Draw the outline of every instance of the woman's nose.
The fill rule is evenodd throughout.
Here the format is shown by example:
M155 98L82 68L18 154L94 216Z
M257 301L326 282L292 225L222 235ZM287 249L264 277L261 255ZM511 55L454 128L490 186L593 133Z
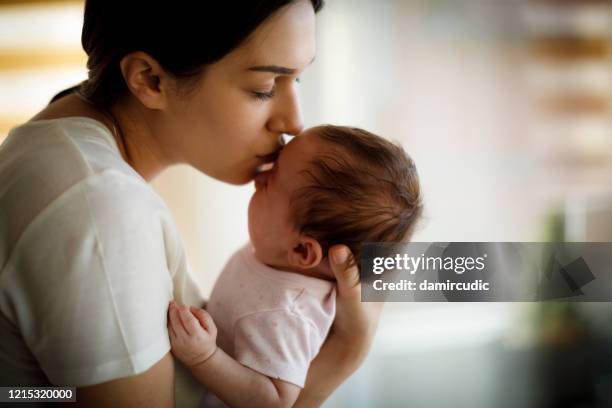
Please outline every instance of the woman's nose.
M268 123L269 130L275 133L283 133L292 135L296 135L300 133L304 127L299 105L298 97L295 89L291 89L286 98L279 99L277 103L277 107L274 113Z
M303 122L299 110L296 110L296 115L286 122L285 126L286 130L283 133L291 135L297 135L303 131L304 127Z

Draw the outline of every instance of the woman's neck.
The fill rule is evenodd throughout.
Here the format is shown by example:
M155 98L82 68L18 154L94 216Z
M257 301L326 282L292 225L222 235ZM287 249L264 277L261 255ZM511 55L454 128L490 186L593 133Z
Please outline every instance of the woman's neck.
M150 181L166 168L175 163L165 154L161 145L157 140L144 110L127 98L118 100L106 113L72 93L54 102L30 119L30 121L63 118L61 117L81 116L88 117L98 121L105 125L113 136L124 160L147 181Z
M152 119L141 105L130 100L119 99L111 108L108 113L114 118L118 129L114 136L120 148L123 157L145 180L150 181L168 167L179 162L170 159L168 152L157 137L152 125Z

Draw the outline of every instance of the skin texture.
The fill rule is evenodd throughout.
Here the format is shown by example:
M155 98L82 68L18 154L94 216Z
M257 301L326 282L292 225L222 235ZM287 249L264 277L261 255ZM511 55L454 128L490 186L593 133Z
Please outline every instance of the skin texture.
M72 407L102 408L116 406L131 408L136 407L169 407L174 406L174 376L175 370L173 356L168 352L158 363L142 374L110 381L100 385L76 389L77 402L65 404Z
M133 52L122 59L120 66L129 91L109 109L120 127L120 133L114 135L123 157L144 179L149 181L169 166L180 163L186 163L214 178L228 183L241 184L252 180L259 165L273 159L261 157L278 149L277 139L282 133L297 134L303 130L296 90L296 78L312 61L315 54L314 13L309 2L299 1L284 8L257 28L248 42L207 68L196 89L189 93L150 56L141 52ZM319 406L361 363L367 354L377 326L381 305L361 303L358 269L347 267L348 247L338 246L330 249L330 258L341 255L338 263L331 262L330 268L338 284L337 314L328 339L310 368L305 386L294 406ZM174 400L174 368L170 353L144 373L76 390L78 402L84 406L171 407ZM56 101L31 119L38 120L74 116L84 116L96 119L112 129L112 121L108 116L75 96L71 95ZM281 74L252 69L271 65L291 68L291 73ZM273 96L262 100L262 93L273 91Z

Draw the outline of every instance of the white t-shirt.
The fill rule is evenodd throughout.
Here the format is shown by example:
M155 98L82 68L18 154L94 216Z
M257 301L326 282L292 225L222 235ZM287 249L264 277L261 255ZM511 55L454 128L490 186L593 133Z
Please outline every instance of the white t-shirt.
M30 122L12 130L0 149L0 385L42 385L46 384L86 386L143 372L160 360L170 349L166 323L168 301L173 298L182 303L201 306L203 299L191 277L180 238L167 207L147 183L122 158L112 134L99 122L83 116Z

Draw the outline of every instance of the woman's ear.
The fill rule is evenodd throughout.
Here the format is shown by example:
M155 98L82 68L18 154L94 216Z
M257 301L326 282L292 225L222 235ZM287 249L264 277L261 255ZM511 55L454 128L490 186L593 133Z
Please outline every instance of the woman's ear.
M290 265L303 269L309 269L318 266L323 258L323 253L322 248L318 241L310 236L300 235L298 239L298 243L292 249L289 254L289 261Z
M168 77L159 63L154 58L143 52L137 51L128 54L121 59L120 64L121 71L127 86L131 93L145 106L150 109L160 110L166 108L167 88Z

